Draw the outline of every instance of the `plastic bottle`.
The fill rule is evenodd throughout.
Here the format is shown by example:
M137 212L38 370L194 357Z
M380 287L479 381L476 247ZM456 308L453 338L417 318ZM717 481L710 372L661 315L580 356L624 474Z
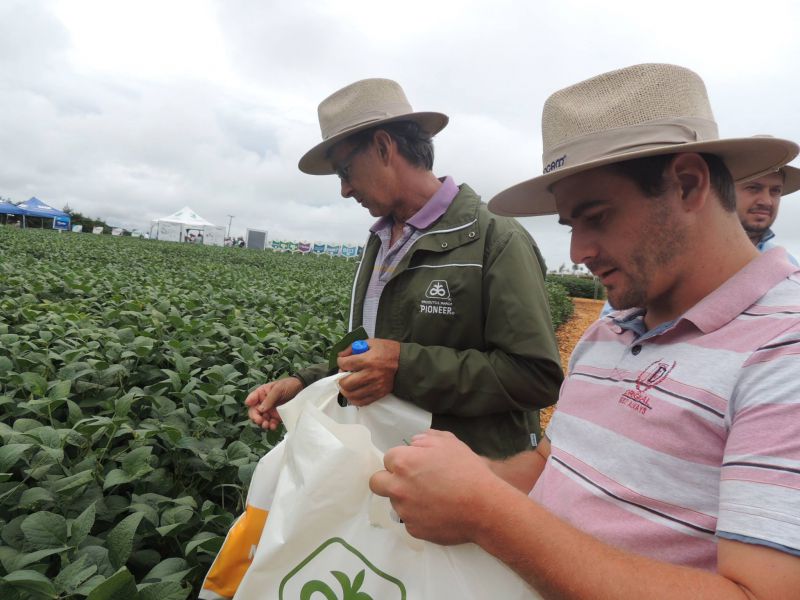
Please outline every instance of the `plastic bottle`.
M354 355L361 354L366 352L370 349L366 340L358 340L353 342L351 346L352 354Z
M351 349L353 355L361 354L366 352L370 349L366 340L357 340L351 344ZM345 407L348 405L347 399L339 392L337 400L340 406Z

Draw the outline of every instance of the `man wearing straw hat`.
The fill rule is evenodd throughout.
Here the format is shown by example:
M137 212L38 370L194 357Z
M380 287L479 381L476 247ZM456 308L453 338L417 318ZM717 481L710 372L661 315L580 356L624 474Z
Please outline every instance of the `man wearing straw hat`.
M353 374L339 381L342 393L353 405L364 406L391 392L433 413L433 427L453 432L476 452L493 457L507 456L535 446L539 409L554 403L563 378L544 286L544 262L532 238L515 220L492 215L474 191L448 177L440 179L433 174L433 136L445 127L449 118L438 112L414 112L399 84L388 79L369 79L350 84L319 104L319 118L323 140L302 157L298 167L307 174L339 176L342 197L353 198L379 220L372 227L353 287L349 329L363 325L369 336L369 352L355 356L346 351L339 356L338 367ZM246 398L250 418L261 427L275 428L279 420L275 407L295 396L302 388L328 374L326 365L319 365L259 387Z
M749 181L737 183L736 187L737 201L737 210L741 222L751 241L761 253L776 246L775 235L771 228L777 217L781 198L790 194L800 189L800 169L786 165L778 171ZM794 264L799 264L794 256L788 254L789 260Z
M555 415L539 448L498 463L477 457L449 434L433 431L415 437L409 447L392 449L370 483L374 492L389 497L410 534L444 544L475 542L510 566L547 598L699 598L779 600L797 598L800 584L800 269L790 263L781 247L760 254L747 237L736 215L734 180L754 179L779 168L799 153L796 143L772 138L719 139L704 84L694 72L672 65L634 65L593 78L552 94L543 108L544 174L506 190L490 201L491 210L508 215L557 215L571 229L571 260L586 264L604 283L614 306L633 309L591 325L574 351Z

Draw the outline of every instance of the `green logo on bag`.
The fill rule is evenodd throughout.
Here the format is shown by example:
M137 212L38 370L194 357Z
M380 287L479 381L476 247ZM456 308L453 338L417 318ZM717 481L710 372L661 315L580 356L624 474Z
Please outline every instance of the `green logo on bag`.
M287 575L280 584L279 599L321 600L406 600L406 591L404 585L396 578L380 570L355 548L340 538L331 538L322 544Z

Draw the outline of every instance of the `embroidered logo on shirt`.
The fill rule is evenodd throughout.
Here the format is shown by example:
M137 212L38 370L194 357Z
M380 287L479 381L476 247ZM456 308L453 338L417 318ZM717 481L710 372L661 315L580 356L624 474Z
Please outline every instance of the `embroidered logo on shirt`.
M661 360L657 360L652 363L637 376L635 385L635 389L626 390L621 396L618 403L627 407L645 416L652 408L651 399L647 391L664 381L675 366L677 362L668 363Z
M446 280L432 280L425 293L426 299L420 301L420 312L430 314L454 315L453 305L448 284Z
M450 295L449 288L446 280L433 280L426 291L426 297L433 299L449 299Z

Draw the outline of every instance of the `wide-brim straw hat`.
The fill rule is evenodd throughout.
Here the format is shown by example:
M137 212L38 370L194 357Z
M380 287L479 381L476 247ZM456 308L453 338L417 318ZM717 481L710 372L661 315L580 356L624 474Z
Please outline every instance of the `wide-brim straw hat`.
M717 155L724 161L735 180L750 179L776 170L793 159L800 149L794 142L778 138L758 137L720 139L703 81L695 72L679 66L666 64L642 64L603 74L559 91L549 97L543 108L542 125L544 174L516 185L497 194L489 203L490 210L500 215L529 216L557 213L555 199L549 188L556 182L569 176L601 166L644 157L676 153L699 152Z
M374 78L358 81L339 90L321 102L318 108L318 116L323 141L312 148L299 161L299 169L307 174L320 175L333 174L334 170L328 157L328 152L336 143L362 130L397 121L414 121L429 135L433 136L446 126L449 119L445 114L437 112L414 112L404 92L398 83L388 79Z

